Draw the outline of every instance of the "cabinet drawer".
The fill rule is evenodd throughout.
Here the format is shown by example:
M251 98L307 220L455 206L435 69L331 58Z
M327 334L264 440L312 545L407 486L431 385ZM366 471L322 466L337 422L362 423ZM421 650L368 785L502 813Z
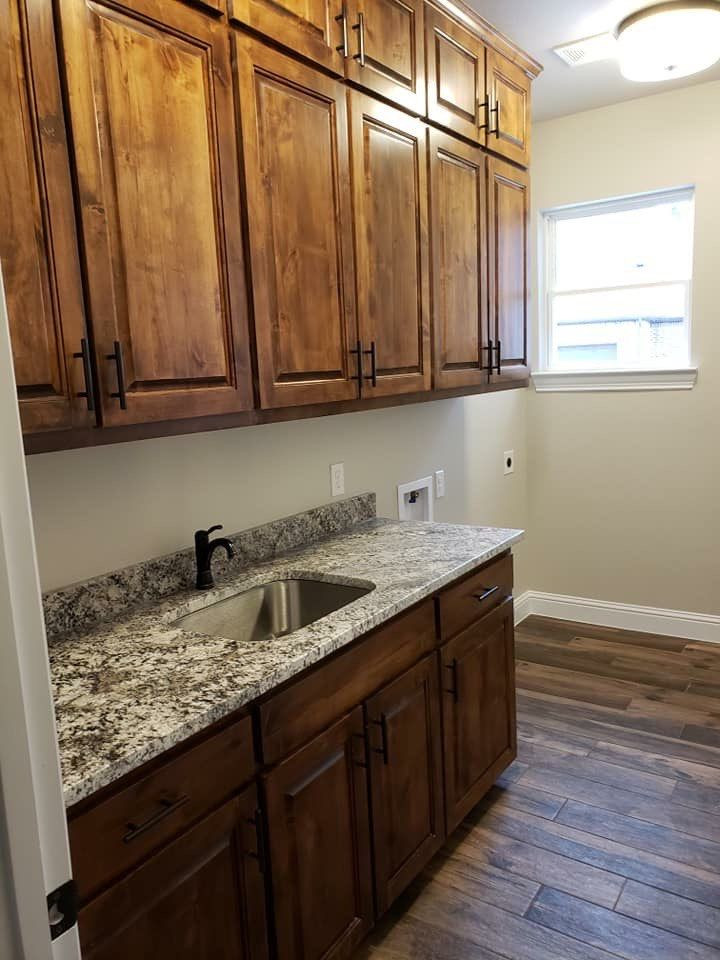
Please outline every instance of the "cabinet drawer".
M402 673L436 646L432 600L428 600L373 632L352 647L270 698L259 706L259 721L263 761L267 764L275 763L320 732L390 680Z
M69 821L69 833L73 870L81 902L86 902L111 881L139 863L155 850L176 836L190 824L225 800L254 775L254 760L251 719L246 717L164 764L130 785Z
M490 563L440 594L438 598L441 639L446 641L486 614L490 610L512 595L513 581L513 563L511 554L506 554Z

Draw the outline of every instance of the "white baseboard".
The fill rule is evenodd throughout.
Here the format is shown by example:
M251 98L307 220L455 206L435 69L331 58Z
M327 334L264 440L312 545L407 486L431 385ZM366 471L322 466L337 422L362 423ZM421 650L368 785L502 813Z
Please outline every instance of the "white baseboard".
M529 590L515 599L515 623L518 624L532 614L558 619L595 625L684 638L689 640L720 643L720 616L692 612L650 607L552 594Z

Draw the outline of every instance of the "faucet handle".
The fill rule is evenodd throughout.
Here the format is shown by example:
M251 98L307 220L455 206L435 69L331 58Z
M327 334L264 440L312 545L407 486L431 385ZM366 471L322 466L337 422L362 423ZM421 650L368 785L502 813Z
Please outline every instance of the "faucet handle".
M223 529L223 525L221 524L211 526L207 531L208 536L213 533L213 532L218 531Z

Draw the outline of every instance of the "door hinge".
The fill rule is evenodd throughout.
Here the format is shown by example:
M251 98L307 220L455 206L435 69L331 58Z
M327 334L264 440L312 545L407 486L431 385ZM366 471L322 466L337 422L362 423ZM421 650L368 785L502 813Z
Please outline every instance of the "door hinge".
M78 916L77 891L75 881L71 879L47 895L47 906L51 940L56 939L76 924Z

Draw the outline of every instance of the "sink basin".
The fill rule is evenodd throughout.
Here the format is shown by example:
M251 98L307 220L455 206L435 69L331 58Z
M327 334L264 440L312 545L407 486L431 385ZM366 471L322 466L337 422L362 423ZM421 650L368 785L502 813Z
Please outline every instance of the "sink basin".
M284 579L261 585L188 614L174 621L174 625L207 635L242 641L263 641L283 637L337 610L370 592L372 587L360 587L307 579Z

